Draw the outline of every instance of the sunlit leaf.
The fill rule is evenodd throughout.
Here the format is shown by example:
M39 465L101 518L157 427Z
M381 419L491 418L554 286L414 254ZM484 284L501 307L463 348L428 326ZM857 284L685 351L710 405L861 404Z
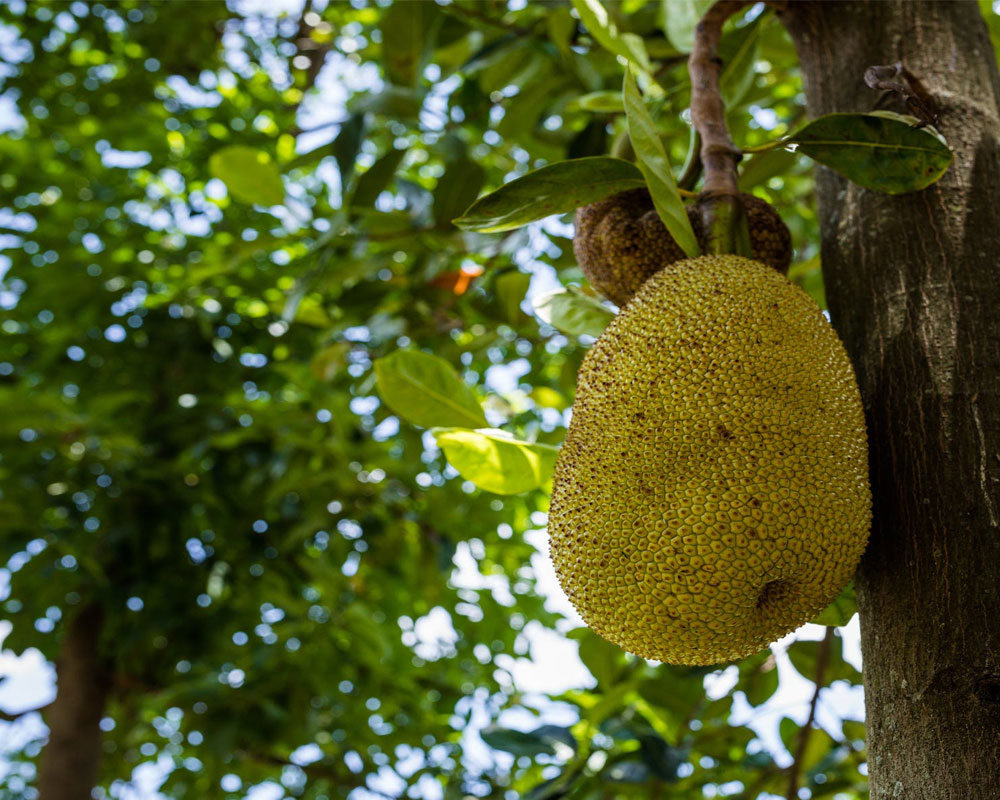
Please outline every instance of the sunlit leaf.
M232 145L214 153L209 160L209 170L212 175L225 183L229 192L235 199L245 203L267 206L278 205L284 203L285 193L280 171L268 154L251 147L240 145Z
M542 487L550 481L558 448L548 445L525 442L510 437L503 431L489 429L469 430L454 428L434 429L435 438L449 462L461 475L481 489L499 494L517 494Z
M671 42L678 50L685 53L690 52L694 38L694 30L698 22L712 4L713 0L661 0L661 6L664 31Z
M646 179L656 210L673 238L688 256L695 257L701 253L671 170L667 155L655 125L643 101L635 80L630 71L626 71L623 90L629 133L639 166Z
M889 194L898 194L917 191L931 185L941 178L953 159L953 154L940 137L927 129L914 127L909 118L886 113L854 114L838 113L817 118L788 138L787 142L799 144L797 150L838 172L862 187Z
M506 231L555 214L562 214L620 192L644 186L645 181L639 169L628 161L606 157L591 157L560 162L543 167L506 184L496 191L478 199L454 224L463 229L490 232Z
M607 325L615 316L613 312L596 299L584 293L575 286L564 290L558 290L536 297L534 304L535 314L542 320L563 333L574 336L579 335L599 336Z
M634 64L645 72L649 72L650 66L643 39L635 34L619 32L615 23L606 9L599 0L572 0L573 5L586 28L602 47Z
M450 364L438 356L415 350L398 350L374 362L374 368L378 390L384 400L395 413L414 424L424 427L451 426L481 427L487 424L479 402L473 390L463 382Z

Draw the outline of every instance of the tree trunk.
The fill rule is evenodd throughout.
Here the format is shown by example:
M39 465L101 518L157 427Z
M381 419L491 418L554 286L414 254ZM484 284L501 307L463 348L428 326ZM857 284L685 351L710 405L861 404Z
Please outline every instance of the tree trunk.
M826 168L817 167L822 262L831 316L856 366L869 427L874 514L872 538L857 577L862 639L872 800L995 800L1000 797L1000 83L992 47L976 2L886 0L878 2L793 2L782 15L799 51L810 115L873 109L880 96L862 82L866 67L902 61L940 104L940 128L956 157L943 181L920 193L892 197L861 189Z
M49 741L43 751L39 777L39 800L88 800L97 781L101 754L100 722L103 713L107 691L107 670L100 657L99 643L102 615L99 606L93 605L83 609L70 623L63 640L57 662L57 697L44 714L49 730Z

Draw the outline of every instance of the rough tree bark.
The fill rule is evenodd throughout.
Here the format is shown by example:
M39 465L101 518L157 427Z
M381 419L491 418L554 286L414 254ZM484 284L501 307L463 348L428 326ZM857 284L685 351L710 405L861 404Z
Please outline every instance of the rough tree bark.
M102 717L107 693L108 669L102 661L98 646L102 615L98 605L84 607L71 622L63 638L56 664L58 689L56 698L46 711L45 720L49 728L49 740L43 752L39 774L39 800L87 800L97 782L101 751L100 721Z
M995 800L1000 797L1000 80L987 31L975 2L883 0L876 2L793 2L782 15L799 50L810 114L871 110L880 97L862 82L866 67L902 61L940 104L940 128L957 157L943 181L922 192L893 198L861 189L823 167L817 168L822 260L831 315L856 365L869 426L874 509L873 537L857 578L862 634L872 800Z

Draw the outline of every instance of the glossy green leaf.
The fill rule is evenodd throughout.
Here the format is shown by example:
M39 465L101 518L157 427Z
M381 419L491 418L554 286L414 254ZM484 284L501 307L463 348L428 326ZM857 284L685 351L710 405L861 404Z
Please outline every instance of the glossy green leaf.
M690 52L694 38L694 31L698 22L712 4L713 0L661 0L661 8L664 31L671 43L680 51L684 53Z
M241 202L265 206L281 205L284 201L285 191L280 172L270 156L266 153L251 147L240 145L232 145L214 153L209 160L209 171L214 177L223 181L232 197Z
M433 214L437 226L448 228L452 226L452 220L460 216L462 212L474 202L482 185L485 175L483 168L471 159L461 158L447 165L444 173L438 181L433 192Z
M941 178L953 159L953 154L945 143L928 129L913 127L904 116L882 113L860 114L843 113L827 115L814 120L786 140L799 146L796 150L835 170L862 187L889 194L898 194L917 191L931 185Z
M608 11L599 0L572 0L573 5L586 28L597 42L608 51L620 56L645 72L650 72L650 64L643 39L635 34L619 32L615 23Z
M643 101L635 80L630 71L626 71L623 92L628 124L629 135L641 170L646 179L656 210L670 233L688 256L695 257L701 253L671 170L668 158L658 131Z
M852 581L843 589L835 600L816 618L812 622L816 624L831 626L842 626L848 624L853 616L857 611L857 601Z
M490 429L470 430L454 428L439 428L434 430L437 442L451 465L465 478L481 489L499 494L517 494L545 486L551 479L558 448L550 445L525 442L509 436L503 431Z
M616 314L595 298L585 294L578 287L570 287L565 290L557 290L535 298L534 313L543 321L565 334L573 336L582 335L598 337Z
M396 350L388 356L375 361L374 368L378 390L383 399L395 413L412 423L424 427L450 426L481 427L487 424L481 407L474 391L464 383L450 364L438 356L415 350Z
M636 166L627 161L606 157L592 157L559 162L538 169L508 183L473 203L454 224L463 229L484 232L499 232L513 229L555 214L562 214L620 192L645 186L643 175Z

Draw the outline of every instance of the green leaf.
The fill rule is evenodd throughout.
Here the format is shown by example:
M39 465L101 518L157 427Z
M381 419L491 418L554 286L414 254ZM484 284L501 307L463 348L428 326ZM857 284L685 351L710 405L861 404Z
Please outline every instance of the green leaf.
M337 163L341 181L341 191L345 194L355 169L356 159L364 140L365 122L363 113L352 114L342 125L331 145L332 152Z
M416 120L421 110L424 100L424 93L418 90L389 85L379 92L358 94L347 103L347 109L351 114L360 115L367 113L382 114L395 120Z
M498 275L494 283L494 290L498 300L504 312L505 318L510 325L516 325L522 320L523 314L520 307L530 285L531 275L514 269Z
M427 428L456 425L471 427L483 427L487 423L475 393L458 375L450 364L440 357L415 350L397 350L388 356L375 361L374 368L378 390L383 399L395 413L414 424Z
M580 17L584 25L596 41L607 50L635 65L647 73L651 70L643 39L636 34L619 32L607 9L597 0L572 0L573 5Z
M693 44L695 27L705 12L712 4L713 0L661 0L664 32L672 44L680 51L684 53L690 52Z
M585 632L581 636L579 647L579 657L601 687L610 688L614 686L624 664L624 652L620 647L609 642L588 629L581 629Z
M792 664L801 676L813 682L816 677L818 657L822 643L818 640L795 640L788 648L787 653Z
M739 187L741 191L751 192L754 187L765 184L771 178L788 170L796 163L798 156L793 151L777 148L756 153L744 162L739 179Z
M382 35L382 52L387 74L393 83L408 86L415 86L420 78L427 55L433 45L441 19L440 11L436 4L429 2L403 2L391 4L383 14L379 25Z
M449 463L465 478L481 489L499 494L517 494L545 486L551 479L558 448L550 445L531 443L515 439L503 431L491 429L472 430L456 428L437 428L433 432Z
M835 170L862 187L889 194L898 194L917 191L932 184L941 178L953 159L953 154L942 140L926 128L915 128L909 123L908 118L893 114L880 113L862 114L841 113L828 115L815 119L786 140L799 146L796 150Z
M578 287L570 287L565 290L557 290L535 298L534 311L541 320L567 335L586 335L598 337L615 315L597 299L585 294Z
M597 91L576 97L566 104L566 111L587 111L601 113L621 113L624 109L623 101L621 93L616 91Z
M719 77L720 90L726 109L731 108L739 103L753 84L756 76L754 67L757 57L761 26L761 20L767 18L762 14L748 24L730 31L723 36L719 44L718 53L724 64Z
M847 625L857 610L857 603L853 581L846 586L832 603L817 617L811 621L815 624L831 626L840 626Z
M494 749L511 753L517 756L555 755L557 742L575 746L575 740L567 729L552 725L542 726L535 730L526 732L494 725L490 725L482 729L480 736L485 743Z
M778 672L773 655L770 651L766 651L743 661L740 665L741 677L737 687L743 690L748 702L753 706L763 705L776 691L779 683Z
M485 172L480 165L470 159L462 158L448 164L444 173L438 181L433 192L433 213L437 227L448 228L452 226L452 221L474 202L485 177Z
M377 160L367 171L360 175L352 198L352 205L357 207L373 205L378 196L390 183L406 153L406 149L392 149Z
M700 255L700 250L680 195L661 139L654 123L644 104L635 80L630 71L626 71L623 92L628 124L629 135L641 170L646 179L656 210L670 233L687 255L693 257Z
M232 145L214 153L209 160L209 171L214 177L223 181L232 197L244 203L266 206L280 205L284 202L285 192L280 172L268 154L251 147L240 145Z
M453 223L463 229L484 232L499 232L513 229L555 214L562 214L620 192L645 186L645 181L640 171L628 161L607 157L592 157L559 162L540 168L506 184L494 192L478 199Z

